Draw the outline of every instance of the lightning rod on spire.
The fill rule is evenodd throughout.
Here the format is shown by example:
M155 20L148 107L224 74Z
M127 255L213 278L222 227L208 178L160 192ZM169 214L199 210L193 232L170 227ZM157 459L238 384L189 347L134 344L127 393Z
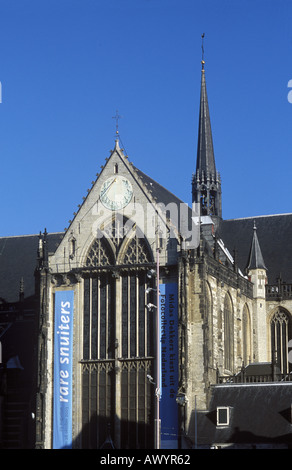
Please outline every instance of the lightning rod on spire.
M112 118L116 120L116 137L120 136L119 135L119 120L122 116L121 117L118 113L118 110L116 110L116 115L112 117Z
M202 70L204 70L204 63L205 65L204 56L204 40L205 34L204 32L201 36L202 40L202 46L201 44L202 52L202 58L201 62L202 66Z

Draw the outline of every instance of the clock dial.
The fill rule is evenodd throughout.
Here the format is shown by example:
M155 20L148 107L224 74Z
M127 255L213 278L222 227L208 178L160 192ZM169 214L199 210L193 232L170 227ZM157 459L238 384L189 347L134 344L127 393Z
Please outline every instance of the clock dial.
M100 199L103 205L107 208L111 210L119 210L127 206L130 201L132 197L133 191L132 186L128 179L122 176L112 176L105 181L102 186L100 193Z

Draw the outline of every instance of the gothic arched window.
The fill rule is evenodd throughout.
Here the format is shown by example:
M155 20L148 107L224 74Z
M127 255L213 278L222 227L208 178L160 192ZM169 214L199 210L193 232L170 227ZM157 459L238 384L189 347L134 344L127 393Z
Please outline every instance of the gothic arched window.
M206 343L208 350L208 362L210 363L210 367L213 367L213 306L211 289L208 283L206 283Z
M100 238L97 238L92 244L87 255L86 263L86 267L90 267L107 266L114 264L114 257L112 251L109 246L104 237Z
M226 294L224 302L224 367L227 371L232 372L233 368L234 360L234 354L233 349L234 341L233 312L233 308L230 296Z
M99 448L105 440L108 424L111 429L111 436L123 448L150 448L153 444L153 391L152 386L147 378L147 374L153 374L154 337L153 313L146 308L147 300L146 290L149 281L147 277L148 268L153 266L153 256L147 240L141 235L133 222L117 215L100 226L100 236L95 239L88 251L84 262L83 325L82 390L82 439L84 448ZM120 418L116 419L117 413Z
M282 309L280 307L274 314L271 320L270 329L271 327L271 344L272 358L275 357L278 366L283 374L287 373L289 371L288 358L288 342L291 337L290 328L291 330L291 321L288 314Z
M122 264L143 264L151 262L151 255L148 248L147 244L144 238L140 238L136 236L128 243Z
M249 311L247 305L245 305L243 309L242 318L242 357L245 365L246 365L250 362L251 356L251 333L250 318Z

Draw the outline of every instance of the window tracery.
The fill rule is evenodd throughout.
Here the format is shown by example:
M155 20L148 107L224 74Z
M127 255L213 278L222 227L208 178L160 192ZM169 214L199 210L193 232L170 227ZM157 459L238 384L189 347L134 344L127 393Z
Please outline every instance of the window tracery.
M143 236L142 232L127 220L118 217L114 217L108 224L101 226L100 236L92 243L87 255L85 265L86 267L111 266L115 265L116 263L124 265L125 264L145 264L153 262L151 251L146 240ZM130 232L135 230L135 236L130 236ZM120 256L117 255L121 252Z
M234 359L234 350L233 352L234 344L234 335L233 312L233 308L230 296L226 294L224 302L224 363L225 369L231 372L233 371Z
M129 243L127 247L123 262L123 264L141 264L150 263L151 259L148 247L145 240L142 238L138 238L136 235Z
M289 317L287 313L283 310L279 308L274 314L271 320L271 325L270 323L271 331L271 343L272 355L275 355L276 362L280 369L283 374L288 372L288 339L290 324Z
M130 220L117 215L100 226L99 236L91 245L85 259L86 267L108 267L108 269L84 269L83 317L82 398L83 447L100 446L104 441L105 421L115 427L116 406L120 406L121 424L121 448L148 448L153 446L153 391L147 378L147 374L152 374L154 349L153 336L153 315L146 307L146 289L148 285L147 272L144 265L139 270L139 265L153 262L151 250L141 231ZM135 270L128 266L126 270L124 265L135 265ZM98 415L98 423L90 418ZM113 276L113 271L119 273L118 277Z
M110 248L106 242L103 238L97 238L92 244L87 255L86 263L86 267L90 267L105 266L113 265L113 255Z
M247 305L244 305L242 316L242 332L243 360L246 365L250 362L251 358L251 348L250 327L250 317Z

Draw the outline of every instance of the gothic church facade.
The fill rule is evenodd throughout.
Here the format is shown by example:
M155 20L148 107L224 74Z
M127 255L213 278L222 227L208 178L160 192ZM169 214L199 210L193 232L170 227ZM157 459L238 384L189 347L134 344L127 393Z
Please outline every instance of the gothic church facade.
M288 214L223 221L221 181L215 162L204 67L202 62L197 162L192 182L193 207L189 208L170 192L133 165L120 147L118 135L113 149L67 230L58 234L42 233L38 236L1 239L2 257L9 266L9 246L28 243L30 260L26 265L27 272L22 273L24 294L18 299L8 298L8 289L3 270L0 296L2 300L2 341L5 345L8 304L15 305L16 312L26 299L33 300L29 311L34 327L32 355L35 359L31 382L31 395L28 401L35 414L35 447L40 448L54 448L56 401L66 402L71 399L69 441L73 448L100 448L104 446L119 448L153 448L156 422L157 392L152 379L158 378L157 363L157 332L155 320L158 309L155 293L157 278L161 287L174 286L176 293L176 375L173 395L176 418L174 429L163 428L164 415L160 416L162 439L172 446L192 446L195 434L193 419L194 410L208 410L214 384L234 377L249 364L271 364L282 378L290 373L289 348L292 320L292 271L291 264L292 214ZM72 368L56 372L55 365L58 360ZM33 284L31 295L25 296L25 285ZM59 293L64 296L57 319ZM69 302L67 295L71 295L72 309L67 309Z

